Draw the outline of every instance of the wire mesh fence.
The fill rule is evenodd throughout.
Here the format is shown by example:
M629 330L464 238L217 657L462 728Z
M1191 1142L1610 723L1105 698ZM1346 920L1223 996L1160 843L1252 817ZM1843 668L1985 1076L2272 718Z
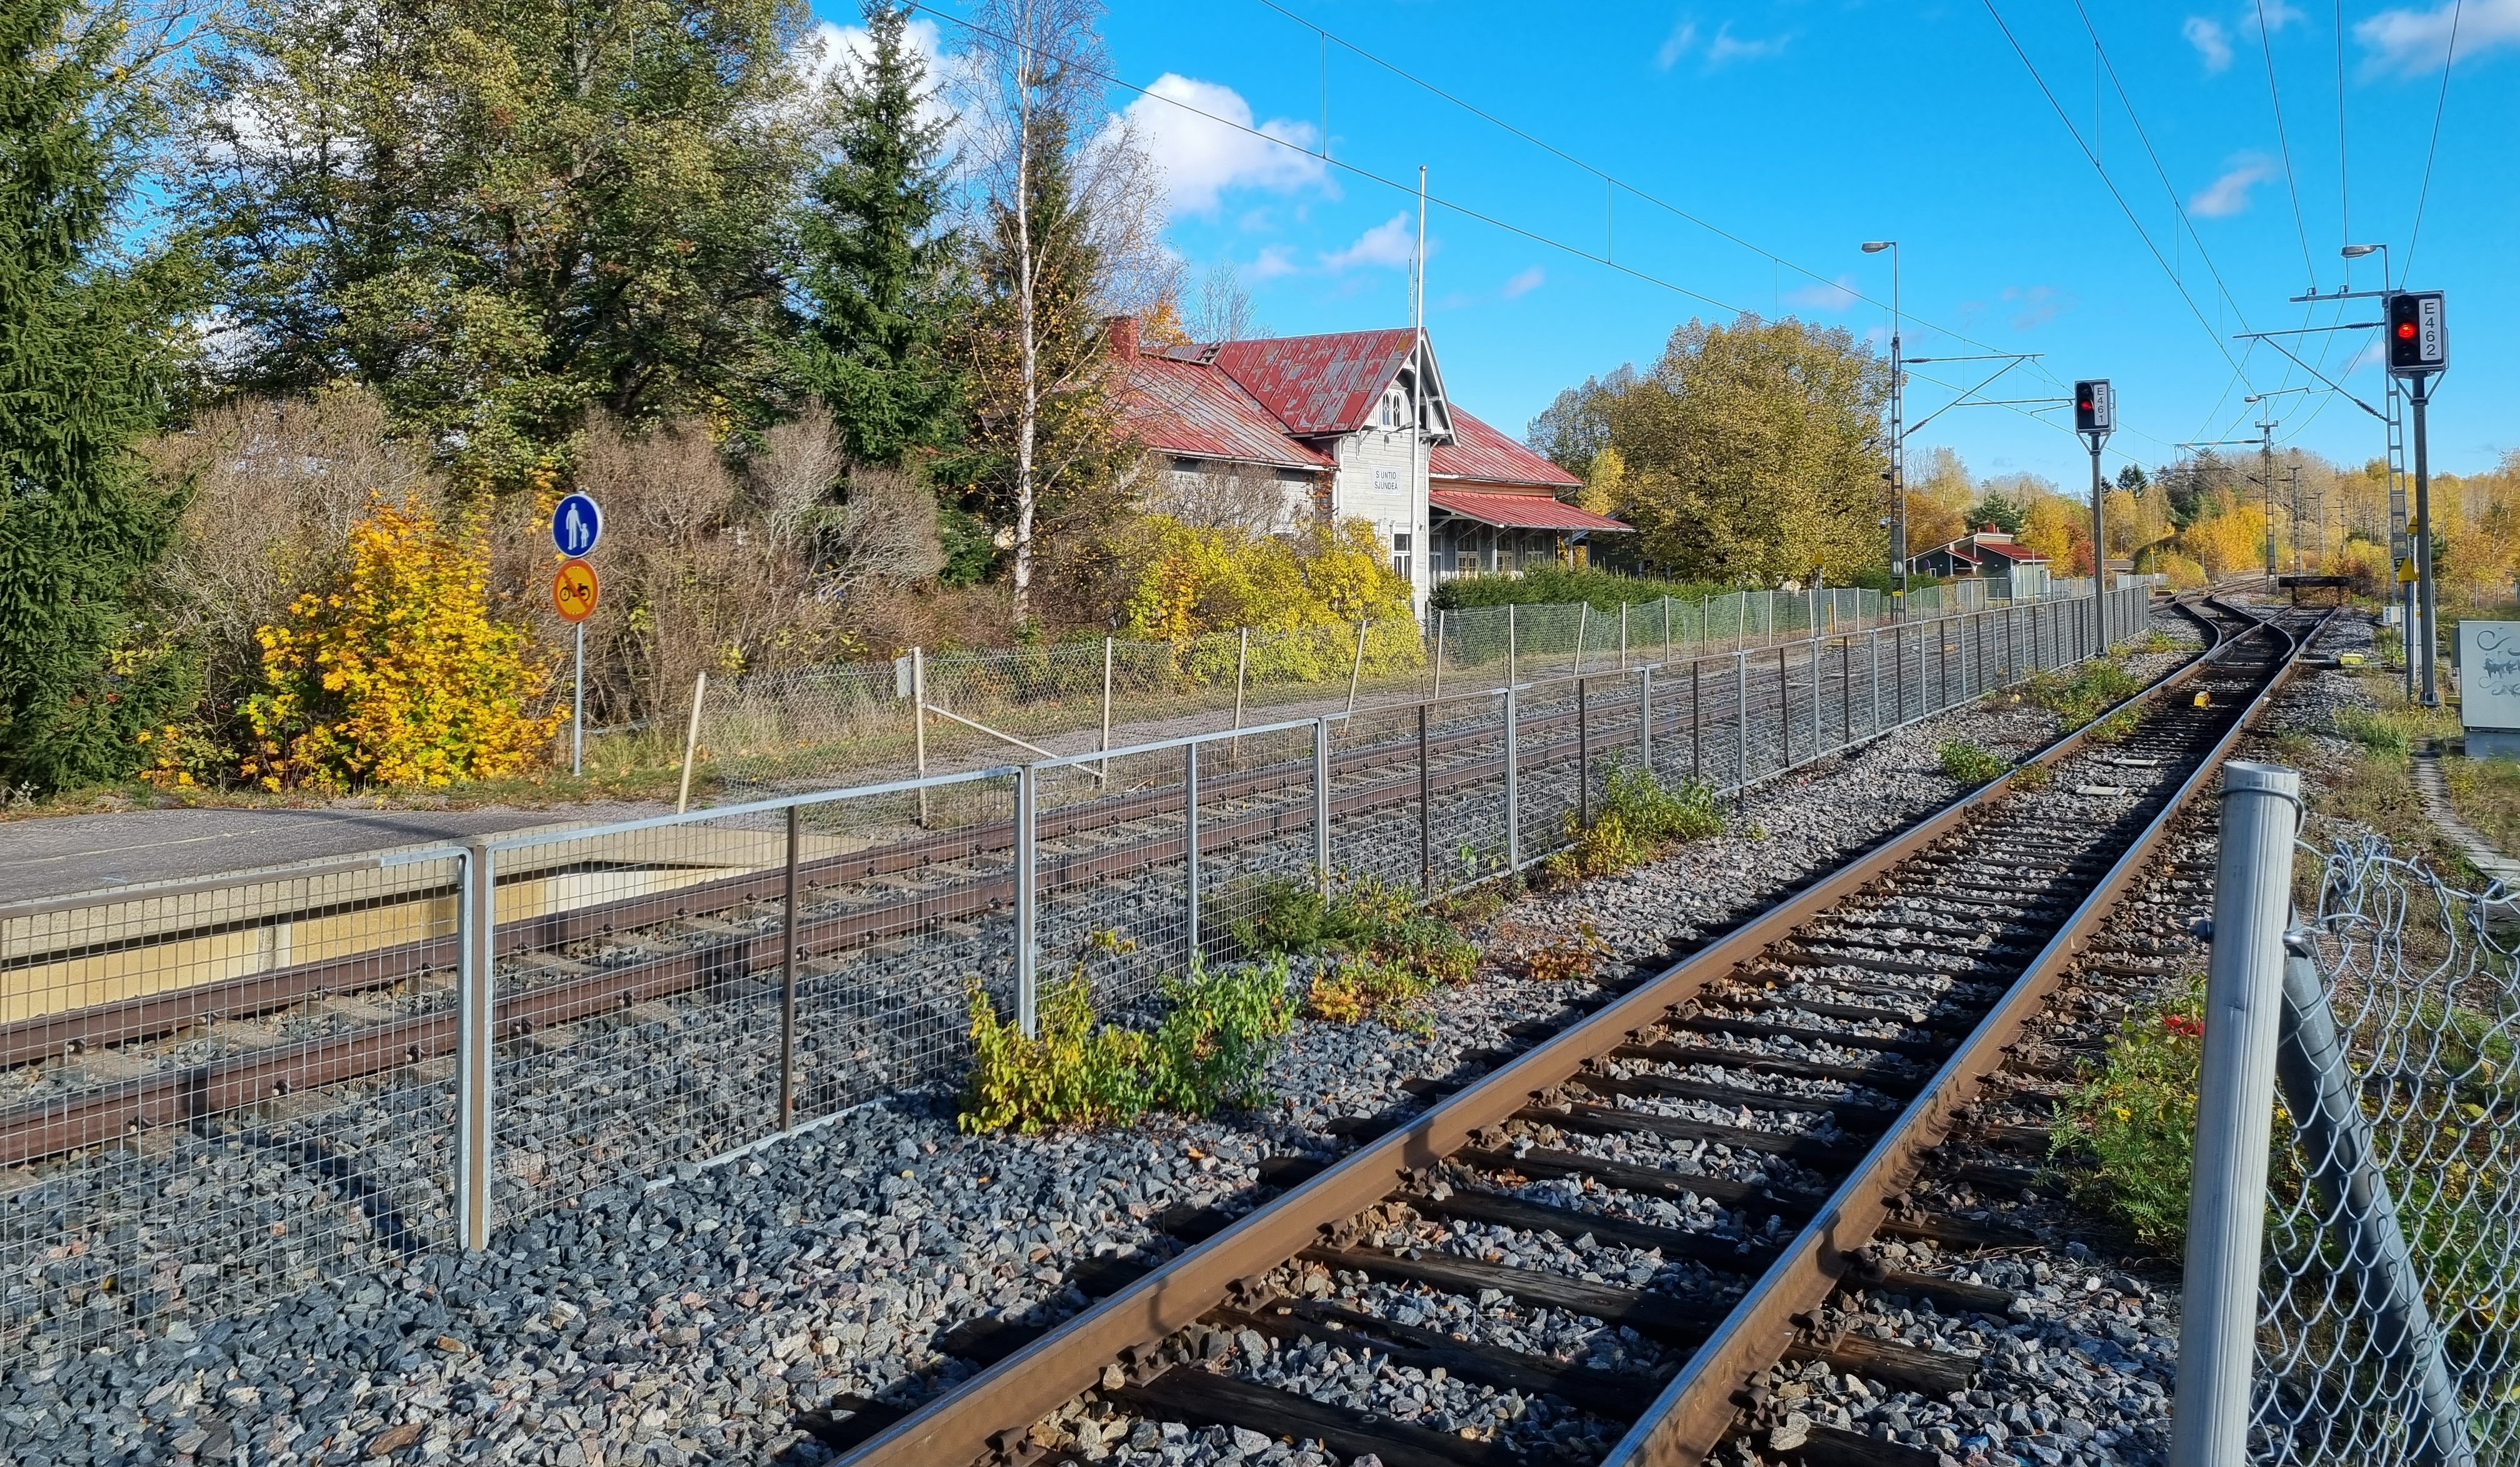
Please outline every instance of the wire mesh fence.
M2515 960L2514 902L2499 887L2461 892L2424 864L2398 857L2375 836L2309 853L2318 888L2315 917L2297 937L2285 1023L2307 1029L2309 1043L2279 1051L2285 1108L2276 1125L2250 1439L2252 1460L2272 1464L2508 1463L2520 1460L2520 960Z
M456 926L454 863L441 857L389 866L372 859L76 905L23 906L1 922L0 1070L0 1352L98 1340L157 1320L204 1319L333 1280L355 1280L451 1240L452 1011ZM318 1307L354 1314L382 1303L382 1289L348 1283Z
M1196 962L1235 961L1273 883L1370 879L1426 898L1533 864L1564 846L1616 769L1640 765L1727 794L1971 698L1991 684L2100 651L2090 617L2048 604L1828 634L1667 663L1606 654L1596 668L1583 612L1557 654L1582 674L1446 689L1442 698L1224 728L970 770L169 888L0 909L0 1348L56 1349L174 1331L287 1297L353 1315L381 1303L367 1278L429 1250L483 1244L492 1221L532 1215L601 1185L661 1180L904 1087L951 1081L968 1064L975 998L1029 1029L1045 986L1081 973L1102 1013L1123 1014ZM2026 648L2016 662L1972 663L1963 648Z
M712 683L701 701L697 745L724 802L1140 744L1214 726L1255 724L1644 665L2011 608L2000 582L1972 581L1915 589L1895 614L1879 592L1855 587L1737 592L1701 599L1667 597L1603 609L1585 604L1466 607L1347 624L1232 631L1172 642L1110 638L1010 649L911 652L887 663L829 665ZM2089 580L2053 582L2040 606L2090 598ZM2144 595L2154 577L2127 578L2124 594Z

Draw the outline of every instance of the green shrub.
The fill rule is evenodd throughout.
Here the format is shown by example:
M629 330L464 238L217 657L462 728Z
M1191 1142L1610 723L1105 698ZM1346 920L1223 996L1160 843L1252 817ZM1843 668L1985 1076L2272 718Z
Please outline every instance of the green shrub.
M1591 569L1579 571L1561 567L1536 567L1515 574L1469 576L1447 581L1436 588L1431 603L1436 609L1449 610L1485 606L1591 603L1597 610L1616 615L1619 605L1654 602L1667 594L1680 601L1695 602L1711 596L1730 594L1730 589L1712 585L1669 583Z
M2376 711L2351 707L2337 710L2332 723L2339 734L2377 753L2403 756L2410 751L2410 735L2402 722Z
M2202 1050L2202 985L2130 1018L2111 1039L2100 1072L2074 1088L2057 1106L2050 1154L2082 1158L2092 1164L2072 1176L2072 1190L2083 1204L2122 1220L2142 1240L2173 1249L2183 1243L2187 1216Z
M2129 708L2110 714L2091 726L2089 736L2092 741L2105 744L2118 744L2132 736L2141 724L2140 710Z
M1478 950L1445 920L1418 908L1411 890L1369 876L1340 879L1327 894L1303 879L1265 878L1258 888L1254 916L1232 924L1238 940L1249 953L1279 956L1319 952L1332 955L1317 973L1305 1000L1309 1014L1338 1023L1385 1017L1438 986L1464 984L1474 972Z
M968 1131L1012 1129L1028 1133L1052 1127L1126 1123L1153 1108L1205 1117L1224 1105L1254 1103L1260 1096L1258 1081L1291 1021L1284 959L1209 974L1194 959L1188 977L1163 979L1165 1012L1152 1031L1098 1024L1083 964L1041 992L1036 1037L1026 1037L1012 1020L1004 1017L976 979L968 996L974 1058L958 1125Z
M2050 765L2039 763L2028 763L2020 766L2014 771L2013 788L2019 791L2034 791L2048 788L2053 782L2053 771Z
M2086 662L2068 675L2055 672L2037 673L2025 686L2024 695L2030 702L2055 712L2064 728L2069 731L2086 725L2108 709L2139 692L2144 684L2114 662L2103 659Z
M1550 857L1549 870L1561 880L1615 874L1652 856L1660 848L1675 842L1700 839L1721 833L1725 819L1712 788L1695 779L1668 786L1647 767L1613 763L1606 772L1589 823L1570 810L1566 822L1567 848Z
M1991 782L2011 768L2011 762L2002 756L1966 740L1953 739L1943 743L1939 749L1940 767L1946 776L1960 784L1973 787Z

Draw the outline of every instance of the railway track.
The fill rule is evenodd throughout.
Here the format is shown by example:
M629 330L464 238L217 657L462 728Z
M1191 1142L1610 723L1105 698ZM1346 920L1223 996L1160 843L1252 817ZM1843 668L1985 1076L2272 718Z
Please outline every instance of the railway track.
M459 1037L452 1003L441 1002L459 954L453 935L0 1024L0 1071L118 1050L126 1067L152 1064L151 1046L213 1024L287 1015L339 996L389 994L407 1011L384 1022L344 1023L337 1031L0 1107L0 1167L24 1165L155 1128L189 1124L289 1094L351 1083L453 1053ZM506 1039L596 1020L640 1004L773 982L787 939L783 902L790 876L777 868L499 923L495 949L518 982L504 976L495 1030ZM802 963L827 967L882 943L916 938L938 924L1003 915L1013 903L1012 875L997 869L1016 845L1012 821L986 821L947 831L913 834L800 863L794 877L805 897L793 938ZM1790 768L1796 742L1850 731L1860 676L1850 655L1831 664L1818 655L1793 677L1780 660L1773 685L1673 687L1654 739L1685 739L1700 751L1710 730L1734 736L1748 785ZM1494 726L1437 716L1424 730L1402 729L1330 755L1327 817L1335 824L1359 822L1415 802L1430 809L1489 796L1507 764ZM1178 785L1117 790L1041 813L1037 888L1045 900L1137 875L1172 858L1164 844L1184 805ZM1200 849L1210 853L1307 834L1319 816L1308 795L1315 769L1305 757L1261 759L1203 781ZM1983 690L2023 656L2007 621L1981 617L1920 626L1893 658L1913 676L1897 679L1896 713ZM1645 740L1635 704L1592 705L1578 679L1564 709L1524 716L1513 766L1529 797L1565 787L1591 752ZM534 974L537 956L631 934L662 934L652 956L599 973ZM19 954L9 969L139 947L119 940ZM150 940L217 937L264 916L152 935ZM453 886L405 891L400 901L449 900ZM864 888L907 875L916 879L867 900ZM283 914L293 921L338 914L313 909Z
M1462 1082L1427 1088L1428 1109L1392 1122L1339 1161L1263 1169L1282 1194L1238 1219L1191 1213L1161 1222L1191 1248L1135 1278L1114 1264L1079 1284L1097 1303L1057 1327L965 1330L943 1344L976 1373L912 1412L871 1402L802 1423L861 1467L1095 1460L1161 1445L1183 1427L1227 1430L1245 1451L1278 1442L1402 1466L1574 1460L1694 1465L1746 1424L1764 1373L1783 1359L1825 1360L1831 1372L1938 1396L1968 1384L1969 1359L1813 1325L1839 1294L1904 1295L2004 1321L2014 1303L2008 1291L1884 1268L1866 1246L1882 1237L1964 1247L2011 1241L1966 1220L1899 1205L2089 941L2315 632L2208 600L2216 646L2143 694L2135 731L2112 745L2070 734L2033 759L2045 776L2009 775L1720 935L1664 972L1608 994L1590 1014ZM1769 1458L1818 1467L1934 1463L1931 1451L1805 1422ZM1570 1317L1635 1343L1607 1369L1534 1344ZM1958 1169L1989 1185L2020 1187L2022 1169L1981 1162Z

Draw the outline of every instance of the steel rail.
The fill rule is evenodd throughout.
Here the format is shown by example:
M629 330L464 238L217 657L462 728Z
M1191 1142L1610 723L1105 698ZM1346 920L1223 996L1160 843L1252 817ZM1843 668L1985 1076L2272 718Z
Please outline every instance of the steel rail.
M1463 1150L1531 1104L1533 1096L1574 1078L1590 1060L1617 1049L1673 1008L1719 982L1806 923L1965 826L1977 813L2010 795L2017 768L1805 885L1772 908L1586 1016L1389 1133L1367 1143L1308 1180L873 1436L842 1460L850 1467L922 1467L976 1461L992 1451L1011 1458L1025 1430L1100 1381L1106 1366L1149 1361L1158 1343L1227 1303L1240 1283L1305 1252L1321 1234L1388 1197L1407 1177ZM2110 710L2110 713L2177 691L2216 667L2218 657L2268 625L2252 617L2252 626L2231 637L2211 626L2215 645ZM2081 749L2106 713L2042 749L2024 764L2053 764ZM2213 744L2199 768L2218 762L2228 737ZM2024 1006L2018 989L1996 1005L1999 1013ZM1822 1243L1845 1235L1822 1229Z
M458 1035L451 1012L414 1015L343 1035L280 1045L0 1111L0 1166L18 1165L311 1087L343 1083L454 1051ZM249 1017L331 995L382 988L454 964L458 940L449 936L0 1026L0 1065L25 1064L73 1048L151 1039L206 1019ZM785 958L774 933L726 937L598 975L499 994L493 1031L506 1038L780 968ZM773 899L787 888L783 869L501 923L495 950L514 955ZM825 962L850 948L916 933L934 921L986 914L1013 903L1012 877L1000 875L911 894L847 914L800 922L798 958ZM1012 824L1002 821L799 864L809 889L1011 849ZM1490 782L1505 764L1503 754L1418 777L1417 772L1333 794L1328 802L1333 821L1408 803L1425 787L1439 797ZM1044 856L1035 887L1045 895L1134 873L1163 860L1161 840ZM1102 797L1046 814L1041 834L1052 839L1179 812L1184 794L1171 787ZM1289 805L1200 823L1201 854L1311 827L1313 810ZM1201 799L1249 798L1310 783L1308 761L1287 760L1220 777ZM1333 757L1333 774L1367 772L1415 761L1415 735L1397 736ZM1512 758L1519 771L1552 768L1577 757L1586 738L1578 726L1573 737L1521 746ZM1545 732L1581 724L1581 713L1553 713L1521 724ZM532 870L523 879L616 864L599 858ZM1455 750L1494 739L1490 730L1447 736Z
M1798 1333L1797 1319L1821 1306L1849 1274L1854 1253L1870 1242L1898 1197L1922 1171L1925 1154L1949 1137L1963 1107L1972 1104L2093 935L2139 877L2176 818L2207 785L2234 746L2297 669L2299 653L2328 622L2325 617L2309 632L2296 638L2264 618L2238 640L2261 634L2285 637L2288 644L2273 661L2272 674L2181 785L2016 981L1771 1265L1605 1458L1603 1467L1696 1467L1732 1432L1740 1405L1735 1397L1753 1375L1780 1360Z

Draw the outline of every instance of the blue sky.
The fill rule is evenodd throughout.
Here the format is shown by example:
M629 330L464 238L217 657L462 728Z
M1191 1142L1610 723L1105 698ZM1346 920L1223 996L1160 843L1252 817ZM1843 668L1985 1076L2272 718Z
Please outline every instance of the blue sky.
M2110 452L2159 464L2184 439L2254 436L2261 412L2277 415L2276 439L2355 462L2380 450L2380 425L2323 388L2248 406L2243 395L2316 383L2274 350L2229 340L2233 333L2373 319L2375 301L2291 305L2287 297L2347 284L2344 241L2388 243L2404 284L2449 292L2453 362L2432 412L2435 466L2480 470L2520 440L2511 412L2520 313L2510 285L2520 203L2520 0L2322 6L2311 0L2203 0L2195 5L2099 4L2052 0L1984 0L1913 5L1698 0L1678 4L1539 7L1462 0L1279 0L1298 20L1259 0L1114 0L1104 33L1121 78L1296 144L1285 149L1152 98L1117 91L1169 169L1172 246L1195 268L1232 260L1279 335L1406 323L1412 197L1306 154L1327 136L1331 160L1404 184L1430 170L1428 323L1456 401L1515 433L1560 389L1627 361L1649 362L1678 322L1752 309L1877 331L1888 323L1889 256L1860 253L1863 239L1899 239L1910 355L2045 351L1987 396L2058 397L2078 375L2114 379L2124 426ZM2080 442L2054 425L1998 406L1937 417L1910 444L1955 446L1979 474L2030 470L2073 485L2089 474ZM2367 402L2379 404L2383 379L2362 352L2374 333L2286 339ZM1933 410L1995 364L1959 362L1912 368L1910 421ZM2419 236L2413 230L2454 6L2460 30ZM1573 163L1377 66L1344 39L1582 161ZM2354 264L2353 287L2379 286L2377 255Z

